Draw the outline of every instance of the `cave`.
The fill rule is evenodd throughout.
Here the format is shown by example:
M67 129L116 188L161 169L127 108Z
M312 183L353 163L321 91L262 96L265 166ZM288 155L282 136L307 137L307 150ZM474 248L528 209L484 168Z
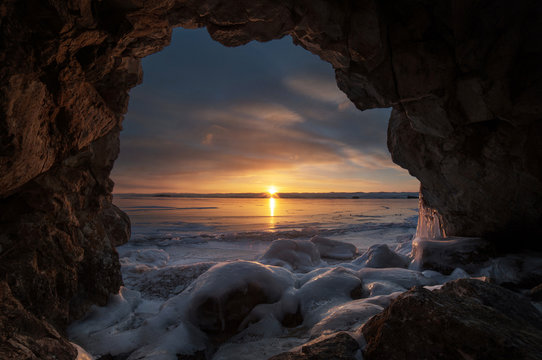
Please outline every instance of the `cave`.
M92 304L105 305L110 294L117 293L122 281L116 248L130 237L129 219L111 203L112 181L108 178L119 151L119 131L129 101L128 91L142 81L141 58L161 50L169 43L173 27L193 28L206 27L212 38L226 46L239 46L253 40L266 41L290 35L296 43L334 66L337 84L359 110L393 107L388 129L388 146L393 160L421 181L420 207L446 236L484 237L493 243L501 254L524 248L541 250L542 196L542 65L542 6L539 2L402 0L398 1L175 1L171 0L59 1L30 1L10 0L0 5L1 51L0 184L0 354L6 358L35 359L74 359L77 353L64 336L65 325L82 316Z

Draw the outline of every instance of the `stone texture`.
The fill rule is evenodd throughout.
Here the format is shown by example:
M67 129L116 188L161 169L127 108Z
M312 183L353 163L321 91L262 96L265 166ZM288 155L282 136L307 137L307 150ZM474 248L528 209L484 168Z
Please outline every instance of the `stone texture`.
M343 331L329 336L323 336L302 345L300 351L285 352L272 357L268 360L355 360L359 358L355 356L359 349L359 345L356 340Z
M101 220L109 237L110 241L113 246L119 246L125 244L129 239L131 235L131 223L129 218L127 214L122 211L115 205L111 204L109 207L105 208L101 211Z
M77 354L77 350L70 345L53 327L37 318L24 308L22 304L14 298L9 287L5 281L0 281L0 359L36 360L73 360Z
M7 0L0 3L0 258L0 282L6 282L15 300L31 313L59 326L82 314L91 303L105 303L108 293L117 291L121 282L114 245L124 242L127 234L126 220L111 205L112 183L107 179L118 150L118 130L127 107L129 89L142 81L141 58L162 49L169 42L173 26L192 28L206 26L213 39L232 47L254 40L265 41L291 35L294 41L335 67L337 83L358 108L394 107L389 126L388 144L393 160L421 180L424 205L433 209L448 236L490 236L505 249L516 246L542 247L540 240L542 217L542 104L542 42L542 3L535 1L496 1L409 0L389 1L273 0L209 1L183 0L76 0L65 2L54 0Z
M391 360L398 359L444 359L539 359L542 352L542 314L527 300L514 293L499 286L476 280L461 279L445 284L440 290L430 291L420 287L414 288L395 299L390 306L367 322L361 330L367 342L363 357L368 360L381 359Z

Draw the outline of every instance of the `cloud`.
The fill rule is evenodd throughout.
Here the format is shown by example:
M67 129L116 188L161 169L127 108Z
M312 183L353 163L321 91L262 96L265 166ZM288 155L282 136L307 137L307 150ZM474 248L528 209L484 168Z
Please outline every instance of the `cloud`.
M395 191L416 189L415 180L405 177L406 172L392 163L386 148L386 128L390 110L382 109L359 112L336 86L331 66L284 39L263 44L254 42L236 49L226 48L209 40L205 31L183 32L175 32L171 46L160 53L144 59L145 83L131 91L131 102L121 135L121 151L112 173L117 192L138 191L216 192L255 191L273 184L285 191Z
M334 78L325 77L317 75L306 75L296 75L288 77L283 80L284 84L291 90L295 92L319 101L336 104L339 110L343 111L350 107L353 107L353 105L343 92L338 89L336 82Z
M211 145L213 140L214 134L212 133L207 133L202 141L202 144L207 145Z

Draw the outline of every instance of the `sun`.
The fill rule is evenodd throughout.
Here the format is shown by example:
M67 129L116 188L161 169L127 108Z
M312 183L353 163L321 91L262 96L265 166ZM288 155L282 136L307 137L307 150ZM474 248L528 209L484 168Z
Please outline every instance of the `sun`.
M270 196L274 196L277 192L277 191L276 187L272 186L270 186L267 191Z

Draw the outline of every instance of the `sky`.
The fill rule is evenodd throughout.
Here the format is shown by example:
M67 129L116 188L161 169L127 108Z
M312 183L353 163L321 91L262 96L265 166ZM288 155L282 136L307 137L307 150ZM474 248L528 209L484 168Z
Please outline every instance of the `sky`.
M337 87L331 65L293 43L290 37L265 43L252 42L244 46L228 48L212 40L205 29L192 30L175 29L170 47L143 59L144 82L130 92L130 103L121 134L121 150L112 173L116 193L150 193L165 192L198 193L264 192L273 185L279 192L329 192L418 191L418 181L392 162L386 146L386 132L390 109L357 110Z

